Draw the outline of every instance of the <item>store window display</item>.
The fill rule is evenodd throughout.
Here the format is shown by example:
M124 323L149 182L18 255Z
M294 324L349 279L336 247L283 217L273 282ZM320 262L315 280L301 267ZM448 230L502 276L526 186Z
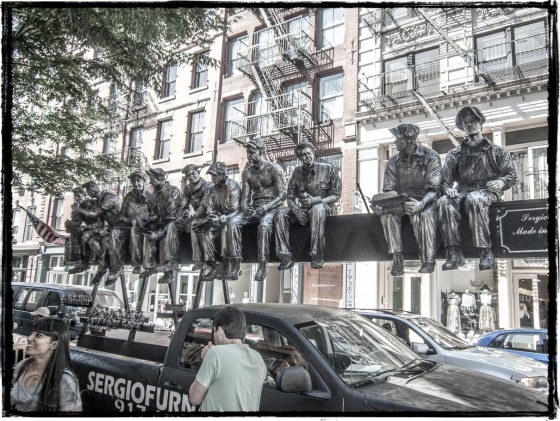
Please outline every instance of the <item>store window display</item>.
M446 327L454 333L457 334L461 333L461 316L459 306L461 299L459 295L453 291L447 295L447 305L448 303L447 312L447 322Z
M494 310L492 306L492 293L488 287L484 285L480 294L480 300L481 304L479 316L479 330L482 332L487 332L492 331L496 329L495 317Z

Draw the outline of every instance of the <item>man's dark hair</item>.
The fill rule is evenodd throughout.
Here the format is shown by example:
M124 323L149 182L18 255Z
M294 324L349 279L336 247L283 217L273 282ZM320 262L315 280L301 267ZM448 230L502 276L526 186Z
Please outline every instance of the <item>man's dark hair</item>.
M298 143L295 147L295 152L297 157L303 149L308 148L315 154L315 149L313 144L309 142L300 142L302 143Z
M246 321L243 311L231 306L227 306L219 311L214 318L214 327L215 331L219 326L224 330L225 336L229 339L244 339L246 334Z

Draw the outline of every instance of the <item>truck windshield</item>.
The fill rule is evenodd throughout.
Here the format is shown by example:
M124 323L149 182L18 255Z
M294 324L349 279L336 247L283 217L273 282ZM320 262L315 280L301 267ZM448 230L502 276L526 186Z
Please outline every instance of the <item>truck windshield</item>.
M424 332L445 349L463 349L471 347L471 345L457 336L441 324L431 319L422 317L416 318L417 317L408 319L413 323L422 329Z
M321 319L298 327L300 331L322 355L345 383L355 386L359 385L379 374L401 369L415 360L419 357L398 339L394 337L388 332L370 321L355 314L350 314L342 317Z

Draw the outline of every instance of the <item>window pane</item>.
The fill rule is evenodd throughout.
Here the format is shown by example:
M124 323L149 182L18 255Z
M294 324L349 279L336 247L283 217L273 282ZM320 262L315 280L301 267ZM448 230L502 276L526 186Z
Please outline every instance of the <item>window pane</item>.
M411 71L407 65L407 57L403 57L385 62L385 95L392 95L403 92L412 88Z
M510 51L510 46L505 31L504 33L500 32L500 33L488 35L477 39L477 57L479 66L481 72L487 72L502 69L508 66L508 61L507 56Z
M532 24L516 28L514 28L515 46L515 64L522 64L539 60L547 59L546 42L546 38L544 22L537 22Z
M230 76L236 75L242 73L238 70L239 62L239 55L245 55L247 50L248 44L248 36L242 36L229 42L228 55L228 65L227 74Z
M342 90L342 74L339 74L330 76L321 78L320 83L320 94L321 98L324 98L333 95L339 94Z
M202 136L203 128L204 112L199 112L191 115L191 129L188 150L188 152L196 152L202 150Z
M422 88L426 89L430 88L439 90L440 70L439 53L439 49L433 49L420 53L416 53L414 57L415 61L415 75L418 88Z
M511 157L518 176L517 182L512 188L512 200L518 200L529 199L530 197L529 184L528 186L529 178L529 170L527 152L526 150L522 151L511 152Z
M547 151L547 147L543 147L539 148L532 149L532 171L534 178L534 197L535 199L540 198L548 198L548 176Z
M320 95L321 99L320 106L320 120L325 121L331 119L342 117L343 111L343 96L342 74L338 74L326 77L325 77L320 80Z
M238 100L229 101L226 103L225 114L225 118L224 137L223 142L226 142L232 140L232 137L240 130L239 126L241 122L239 121L243 115L242 111L243 105L243 98Z
M321 23L322 27L321 38L321 47L338 45L342 43L344 39L344 8L330 8L328 9L321 9Z

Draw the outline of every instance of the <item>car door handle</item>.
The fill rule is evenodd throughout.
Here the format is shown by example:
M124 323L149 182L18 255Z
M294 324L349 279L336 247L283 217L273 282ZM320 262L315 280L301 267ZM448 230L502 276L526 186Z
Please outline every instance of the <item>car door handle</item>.
M163 386L174 390L180 390L183 388L179 385L171 382L165 382Z

